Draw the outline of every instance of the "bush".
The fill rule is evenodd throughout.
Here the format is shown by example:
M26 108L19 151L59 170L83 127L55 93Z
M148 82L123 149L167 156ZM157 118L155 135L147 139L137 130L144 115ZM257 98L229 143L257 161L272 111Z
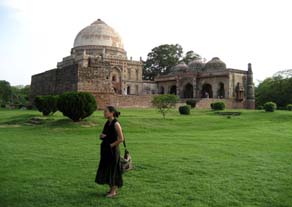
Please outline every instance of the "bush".
M164 94L160 95L157 95L153 97L152 102L153 106L155 106L163 116L164 119L166 114L170 109L170 108L175 107L175 106L178 101L179 100L177 96L173 94Z
M259 110L263 110L263 106L261 104L259 107L258 105L256 109Z
M223 102L215 102L210 104L211 109L216 110L224 110L225 108L225 103Z
M180 106L179 108L179 112L180 114L189 115L190 113L191 106L189 105L183 105L185 106Z
M196 104L196 100L188 100L187 99L186 104L191 106L191 108L195 108Z
M274 112L274 111L277 107L276 103L272 102L267 102L264 104L264 108L266 112Z
M94 96L91 94L87 92L68 92L61 94L58 100L58 105L57 103L58 108L63 114L63 115L68 117L75 122L79 121L89 116L96 110L97 106L96 100Z
M292 104L288 104L287 106L287 110L292 111Z
M34 101L34 103L36 107L39 111L43 113L44 116L47 116L56 112L57 110L57 106L58 96L47 95L45 96L37 96Z

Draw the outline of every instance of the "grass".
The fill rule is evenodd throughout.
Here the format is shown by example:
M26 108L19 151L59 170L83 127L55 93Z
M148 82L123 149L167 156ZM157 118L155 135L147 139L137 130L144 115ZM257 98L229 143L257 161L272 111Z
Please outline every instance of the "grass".
M159 207L174 206L192 206L196 207L211 206L240 206L287 207L292 205L292 112L278 111L271 113L243 110L241 116L232 116L230 119L207 110L192 110L191 115L179 115L176 110L170 111L165 120L155 109L122 109L120 120L136 169L123 175L124 185L115 199L104 198L103 194L109 187L101 185L96 185L94 181L99 159L99 147L100 141L98 137L105 121L101 111L97 111L90 117L79 123L74 123L57 113L44 119L38 111L14 110L8 110L0 109L0 207L14 207L23 206L27 207L54 206L62 207L81 206L116 207L155 206ZM29 120L34 117L40 117L40 124L30 124Z

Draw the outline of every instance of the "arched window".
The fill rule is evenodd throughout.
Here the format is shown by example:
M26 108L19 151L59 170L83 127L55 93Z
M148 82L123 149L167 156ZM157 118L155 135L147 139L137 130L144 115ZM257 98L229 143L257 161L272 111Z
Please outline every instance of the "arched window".
M114 81L115 83L116 79L116 75L113 75L112 77L112 81Z

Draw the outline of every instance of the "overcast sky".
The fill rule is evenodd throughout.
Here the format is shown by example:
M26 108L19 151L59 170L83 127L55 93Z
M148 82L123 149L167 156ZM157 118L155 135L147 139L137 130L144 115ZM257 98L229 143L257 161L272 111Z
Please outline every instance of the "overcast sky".
M7 80L13 85L23 85L30 84L31 75L55 68L58 61L69 55L75 37L80 30L99 18L115 29L122 37L128 56L138 60L141 55L144 60L152 48L161 44L181 44L184 51L193 50L208 60L214 57L218 57L226 63L228 67L246 70L249 62L253 64L254 78L256 82L272 75L277 71L292 68L292 22L292 1L286 0L183 0L176 1L166 0L84 0L80 1L66 0L0 0L0 80Z

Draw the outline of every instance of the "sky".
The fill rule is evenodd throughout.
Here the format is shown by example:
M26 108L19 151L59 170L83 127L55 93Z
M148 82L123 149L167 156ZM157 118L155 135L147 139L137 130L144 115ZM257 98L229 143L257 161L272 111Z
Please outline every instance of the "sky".
M162 44L180 44L185 52L192 50L209 60L213 57L218 57L226 63L227 67L232 68L247 70L247 64L252 62L255 84L281 70L292 69L292 29L291 25L292 15L291 9L292 1L288 0L154 0L74 0L0 0L0 80L7 80L12 85L30 85L31 76L54 68L64 57L69 55L75 38L79 31L96 20L101 19L116 30L122 37L128 57L137 60L141 57L145 60L151 49Z

